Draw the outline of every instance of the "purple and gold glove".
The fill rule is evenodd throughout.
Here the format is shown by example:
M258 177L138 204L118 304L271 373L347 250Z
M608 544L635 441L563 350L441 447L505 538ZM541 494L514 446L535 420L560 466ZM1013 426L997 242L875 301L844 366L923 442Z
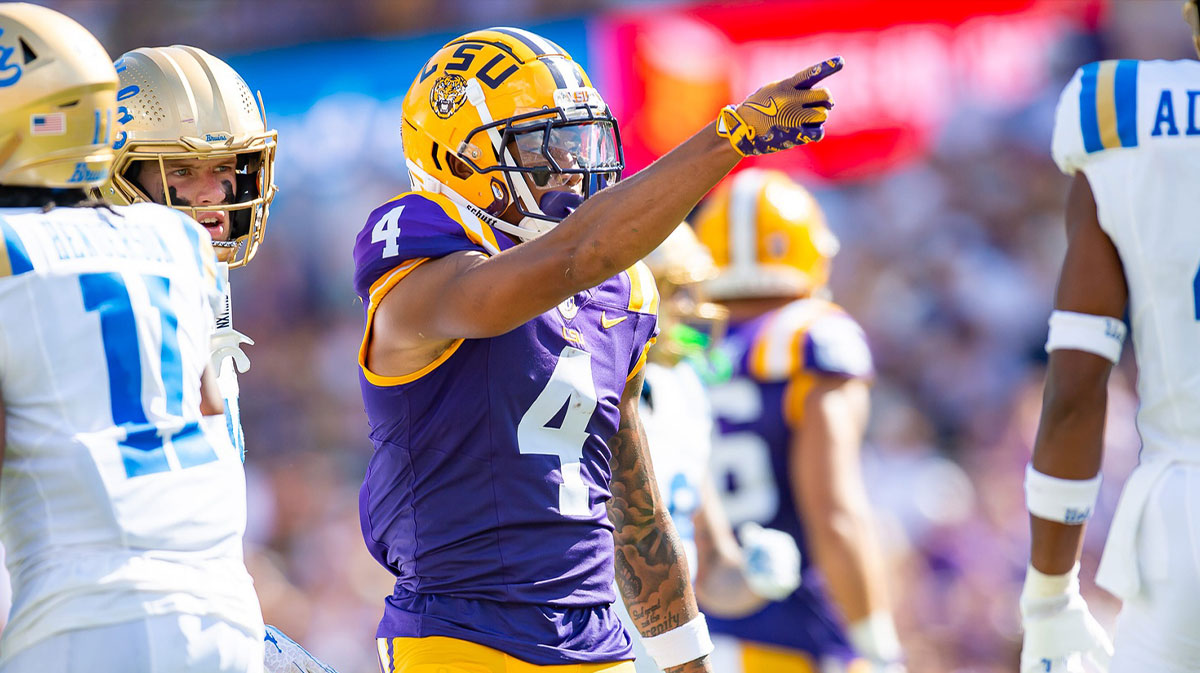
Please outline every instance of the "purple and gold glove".
M737 106L729 105L722 109L717 122L717 135L728 138L734 149L743 156L769 154L823 139L823 126L834 103L827 89L811 87L842 69L845 61L839 56L810 67L788 79L769 84L761 88Z

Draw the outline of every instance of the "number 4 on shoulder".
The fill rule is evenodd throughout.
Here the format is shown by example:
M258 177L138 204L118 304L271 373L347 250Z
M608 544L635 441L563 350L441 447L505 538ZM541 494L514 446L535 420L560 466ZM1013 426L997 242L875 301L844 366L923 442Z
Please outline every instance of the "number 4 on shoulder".
M377 222L372 231L372 244L385 242L381 258L386 258L398 255L399 251L398 241L401 231L399 223L399 217L406 206L401 206L388 212Z

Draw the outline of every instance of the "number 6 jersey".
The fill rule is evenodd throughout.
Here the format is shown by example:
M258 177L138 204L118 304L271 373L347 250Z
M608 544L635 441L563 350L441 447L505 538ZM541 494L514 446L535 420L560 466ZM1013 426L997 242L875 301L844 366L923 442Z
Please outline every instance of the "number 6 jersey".
M658 297L651 274L641 264L575 296L507 334L492 338L457 340L431 364L407 376L382 376L367 369L365 357L373 314L381 298L419 264L460 250L496 254L514 244L441 195L409 192L374 210L357 240L355 287L365 306L367 327L359 357L361 387L375 449L360 494L361 527L370 552L398 578L377 633L384 647L392 637L446 636L476 642L539 665L630 659L630 641L610 607L614 601L612 528L604 506L610 495L609 439L619 427L618 403L628 380L642 367L655 328Z
M242 559L241 540L247 518L244 473L219 415L211 422L200 415L200 378L208 359L216 278L215 264L206 231L171 208L148 204L113 208L0 209L0 387L5 407L6 445L0 489L0 529L15 592L11 619L0 646L2 660L54 633L166 613L213 615L253 632L263 630L258 603Z

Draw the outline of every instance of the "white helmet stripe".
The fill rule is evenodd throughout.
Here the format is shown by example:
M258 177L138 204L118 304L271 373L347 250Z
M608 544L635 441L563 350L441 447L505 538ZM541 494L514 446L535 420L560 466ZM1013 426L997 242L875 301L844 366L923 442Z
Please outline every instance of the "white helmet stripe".
M758 205L764 174L755 170L747 170L736 176L732 185L728 213L729 231L730 261L733 268L752 272L757 262L757 225Z
M546 39L534 33L523 29L512 27L503 27L502 31L515 37L522 40L536 52L538 56L555 53L563 53L560 47Z
M576 70L571 67L572 63L565 58L557 56L539 58L549 68L559 88L573 88L585 86L582 78Z

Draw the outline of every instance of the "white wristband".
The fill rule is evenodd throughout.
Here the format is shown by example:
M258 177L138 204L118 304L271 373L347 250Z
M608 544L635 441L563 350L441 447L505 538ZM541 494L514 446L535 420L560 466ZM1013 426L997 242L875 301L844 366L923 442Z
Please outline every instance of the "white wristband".
M1027 507L1030 513L1040 518L1067 524L1083 524L1092 514L1099 492L1102 478L1099 474L1092 479L1082 480L1061 479L1038 472L1031 463L1027 466L1025 484Z
M659 635L641 639L645 650L654 660L658 667L664 669L681 665L710 654L714 648L707 626L705 616L701 613L687 623Z
M1047 353L1060 349L1067 349L1084 351L1106 358L1115 364L1119 359L1126 334L1126 327L1121 320L1110 317L1066 311L1054 310L1049 319L1049 333L1045 349Z
M847 635L852 645L859 654L875 662L895 662L902 658L902 650L892 615L886 612L875 612L849 626Z

